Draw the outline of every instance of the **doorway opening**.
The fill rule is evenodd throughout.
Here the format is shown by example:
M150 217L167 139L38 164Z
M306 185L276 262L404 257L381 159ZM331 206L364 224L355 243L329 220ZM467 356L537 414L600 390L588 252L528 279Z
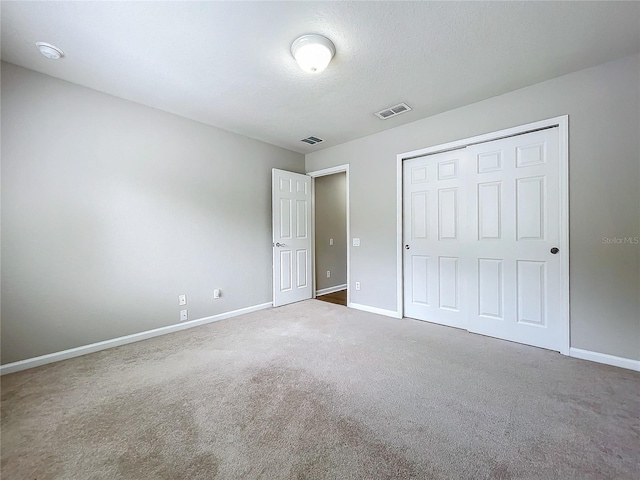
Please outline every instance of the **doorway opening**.
M319 300L341 305L348 306L349 300L349 182L348 164L323 170L307 173L313 180L313 225L314 297Z

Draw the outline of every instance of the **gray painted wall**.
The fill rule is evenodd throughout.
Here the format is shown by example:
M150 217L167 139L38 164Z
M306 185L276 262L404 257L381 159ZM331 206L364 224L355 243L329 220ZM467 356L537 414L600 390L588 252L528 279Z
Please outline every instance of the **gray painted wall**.
M271 168L304 172L304 159L302 155L14 66L2 63L2 364L177 323L179 315L178 294L187 294L190 320L271 301ZM214 301L212 289L221 288L223 297Z
M316 286L316 290L343 285L347 283L347 249L346 226L346 173L338 173L315 178L315 218ZM331 278L326 277L327 270L331 271ZM331 238L335 241L332 246L328 243Z
M566 114L570 116L570 247L571 343L574 347L632 359L640 359L640 246L628 244L605 244L603 238L640 236L640 57L636 55L545 82L311 154L306 155L306 170L312 171L346 163L350 164L351 237L361 237L361 247L351 249L351 282L361 281L361 291L351 290L351 302L396 311L396 155L401 153Z

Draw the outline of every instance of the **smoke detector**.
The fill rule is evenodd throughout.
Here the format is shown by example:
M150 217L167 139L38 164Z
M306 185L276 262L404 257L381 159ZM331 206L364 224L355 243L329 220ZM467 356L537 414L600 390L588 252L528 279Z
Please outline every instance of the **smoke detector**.
M36 45L42 55L49 59L57 60L64 56L64 52L59 48L55 46L45 42L36 42Z
M387 108L375 113L376 116L383 120L393 117L400 114L405 113L413 109L405 103L401 103Z

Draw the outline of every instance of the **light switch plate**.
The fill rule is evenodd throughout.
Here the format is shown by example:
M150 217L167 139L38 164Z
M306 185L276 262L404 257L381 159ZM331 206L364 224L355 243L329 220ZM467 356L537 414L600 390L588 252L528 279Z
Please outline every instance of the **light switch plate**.
M352 241L352 245L355 247L359 247L360 245L360 238L356 238L354 237Z
M330 238L329 241L329 245L332 246L333 246L334 243L333 238Z

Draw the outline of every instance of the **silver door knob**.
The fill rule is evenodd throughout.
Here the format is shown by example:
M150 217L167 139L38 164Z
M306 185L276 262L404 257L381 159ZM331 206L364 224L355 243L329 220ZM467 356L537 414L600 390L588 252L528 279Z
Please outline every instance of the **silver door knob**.
M282 247L287 246L283 243L279 243L279 242L274 245L277 247Z

